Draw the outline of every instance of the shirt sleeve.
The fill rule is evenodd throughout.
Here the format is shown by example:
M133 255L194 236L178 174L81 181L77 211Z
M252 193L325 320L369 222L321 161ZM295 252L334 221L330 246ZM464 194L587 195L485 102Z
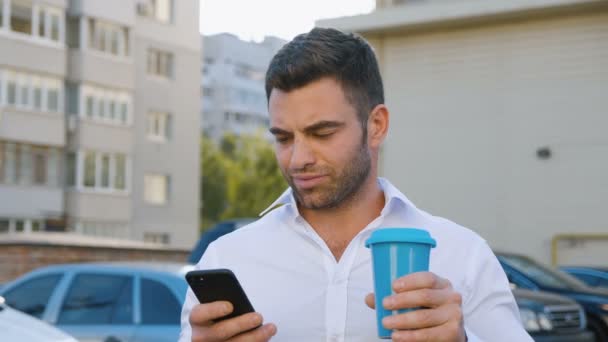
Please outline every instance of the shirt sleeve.
M191 342L192 338L192 332L189 320L189 316L193 306L200 303L190 288L188 287L185 300L182 308L181 317L181 330L179 340L179 342ZM194 269L207 269L218 268L219 263L216 249L212 243L207 249Z
M463 308L465 320L465 328L469 342L507 342L511 341L526 342L534 342L522 326L518 307L515 301L506 276L500 264L488 245L484 240L474 253L466 271L470 273L467 282L467 294L463 300Z

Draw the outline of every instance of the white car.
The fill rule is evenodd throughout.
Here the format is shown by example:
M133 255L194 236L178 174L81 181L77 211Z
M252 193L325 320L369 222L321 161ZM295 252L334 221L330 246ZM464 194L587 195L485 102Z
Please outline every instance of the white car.
M4 304L4 298L0 296L0 329L3 342L21 342L25 341L32 342L77 342L77 340L58 329L48 324L29 315L20 312L9 307Z

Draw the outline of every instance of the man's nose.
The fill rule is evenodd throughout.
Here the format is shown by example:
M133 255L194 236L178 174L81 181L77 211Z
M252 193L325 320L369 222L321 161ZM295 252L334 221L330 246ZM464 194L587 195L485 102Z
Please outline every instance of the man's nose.
M297 170L305 169L306 167L315 163L315 158L313 149L306 142L296 138L292 147L292 153L290 163L290 168Z

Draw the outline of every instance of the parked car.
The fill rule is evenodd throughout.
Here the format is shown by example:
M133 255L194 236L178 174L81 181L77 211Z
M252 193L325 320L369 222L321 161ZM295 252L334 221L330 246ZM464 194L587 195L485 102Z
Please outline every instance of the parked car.
M608 267L595 267L573 266L568 266L559 268L580 280L584 282L589 286L594 287L604 287L608 288Z
M134 342L174 342L179 338L181 307L185 297L187 286L184 276L186 272L193 269L193 265L164 263L141 263L84 263L49 266L35 270L5 285L0 291L9 306L50 323L80 340L93 341Z
M583 308L574 301L565 297L541 291L533 291L521 289L514 289L513 294L519 307L522 323L527 330L536 342L594 342L594 336L590 331L586 330L586 317Z
M604 342L608 342L608 290L589 287L582 282L564 272L545 266L534 260L526 256L516 254L504 253L496 253L510 282L519 288L527 289L535 291L545 291L569 297L577 302L584 308L587 318L587 328L594 333L597 341Z
M206 250L210 243L222 236L231 232L256 220L255 218L241 218L237 219L227 220L218 223L203 233L190 255L187 261L192 264L196 264L200 259Z
M25 341L32 342L77 342L74 338L47 323L6 306L4 297L0 297L0 334L3 342L21 342Z

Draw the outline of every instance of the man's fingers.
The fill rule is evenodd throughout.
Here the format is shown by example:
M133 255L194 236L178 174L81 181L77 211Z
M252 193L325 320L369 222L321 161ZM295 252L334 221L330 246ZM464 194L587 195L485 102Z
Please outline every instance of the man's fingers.
M462 300L458 293L444 289L432 289L426 288L423 289L401 292L394 294L383 299L383 307L389 310L404 309L423 307L430 308L438 307L447 303L452 303L460 305Z
M277 330L276 325L269 323L271 324L266 324L253 330L246 333L241 334L230 340L232 342L253 342L251 341L260 342L269 341L271 337L272 337L276 334Z
M387 329L392 330L424 329L439 326L448 323L450 320L456 313L457 307L447 310L446 308L440 309L420 309L404 313L385 317L382 321L383 326Z
M209 327L207 333L212 340L217 341L225 341L242 333L259 327L263 322L262 316L258 313L248 313L240 316L218 322Z
M430 272L416 272L396 279L393 283L393 289L397 292L416 290L425 288L442 289L442 288L451 287L451 283L446 279L440 277Z
M459 336L459 340L464 340L464 330L461 323L457 321L450 321L443 325L423 329L407 330L394 330L391 337L393 342L414 342L418 341L422 342L431 341L442 341L446 340L446 336Z
M233 309L232 304L226 301L220 301L216 302L202 304L198 304L193 307L189 316L189 321L192 326L206 326L211 325L212 321L225 316L231 313Z
M365 301L366 305L372 309L375 309L375 296L372 292L365 297Z

